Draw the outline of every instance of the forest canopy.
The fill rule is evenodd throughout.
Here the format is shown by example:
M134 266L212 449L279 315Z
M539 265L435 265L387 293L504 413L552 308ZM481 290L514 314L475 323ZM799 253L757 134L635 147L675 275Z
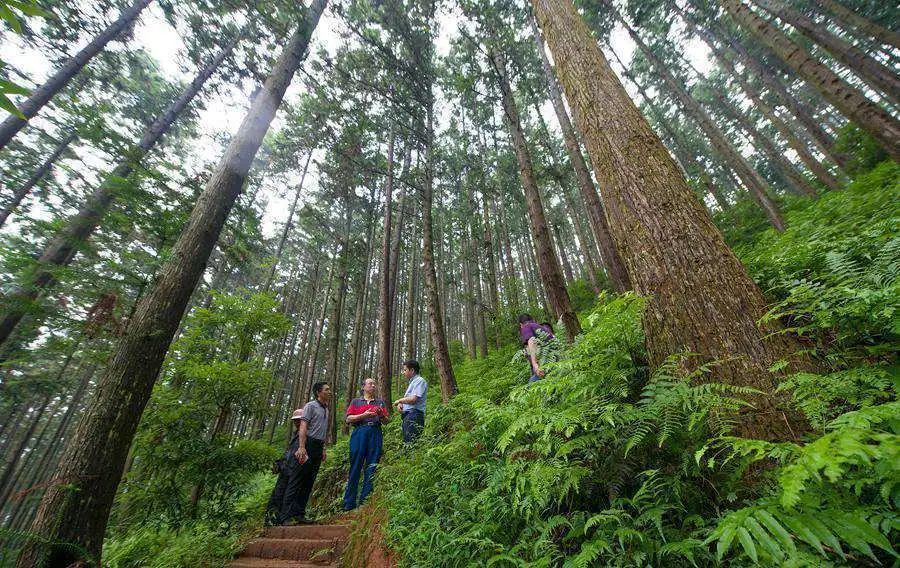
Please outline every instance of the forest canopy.
M313 0L298 2L127 0L0 0L0 566L223 566L246 557L259 537L276 477L269 471L293 441L291 416L311 400L323 401L326 451L307 516L321 525L347 524L349 537L312 561L363 567L375 549L389 566L878 566L898 563L900 455L897 358L900 330L900 8L871 0ZM368 504L350 515L341 511L356 425L343 420L346 408L367 389L406 412L407 385L417 373L428 382L423 434L413 445L399 417L383 425L384 445ZM317 398L321 383L330 385L331 399Z

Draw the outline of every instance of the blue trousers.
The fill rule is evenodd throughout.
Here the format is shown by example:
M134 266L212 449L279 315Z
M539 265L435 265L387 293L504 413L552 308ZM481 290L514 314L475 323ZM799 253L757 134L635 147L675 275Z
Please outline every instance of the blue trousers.
M361 425L354 428L350 438L350 469L348 482L344 497L344 510L354 509L358 503L363 503L373 488L373 478L376 466L382 454L382 432L380 426L371 426ZM363 479L361 493L357 501L357 494L359 490L359 482L361 472Z
M404 442L407 444L412 444L419 438L424 428L425 416L422 411L415 409L411 409L402 413L402 421L401 425Z

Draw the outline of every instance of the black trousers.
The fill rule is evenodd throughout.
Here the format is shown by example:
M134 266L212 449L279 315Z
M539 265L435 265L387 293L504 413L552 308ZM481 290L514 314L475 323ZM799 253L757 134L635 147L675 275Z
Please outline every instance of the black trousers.
M304 517L311 492L322 461L324 442L313 438L307 438L306 445L308 459L302 466L293 455L286 466L286 480L278 522L282 524L292 519ZM278 488L276 484L276 492Z
M408 444L415 442L421 434L424 428L425 416L422 411L415 409L411 409L402 413L402 421L401 425L404 442Z

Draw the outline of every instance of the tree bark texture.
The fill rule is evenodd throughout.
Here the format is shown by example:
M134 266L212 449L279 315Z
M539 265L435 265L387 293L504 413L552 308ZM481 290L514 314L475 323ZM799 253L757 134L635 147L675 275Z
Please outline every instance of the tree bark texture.
M97 560L100 555L106 524L130 445L171 341L227 217L244 184L248 171L295 72L302 62L312 33L328 0L314 0L279 58L195 206L151 292L144 297L136 309L125 336L121 338L98 384L95 395L84 413L57 469L53 482L42 498L31 532L42 538L30 542L18 559L18 567L67 567L84 556Z
M133 4L123 11L115 21L76 54L70 58L42 85L33 91L27 99L17 106L26 119L10 114L0 125L0 151L4 148L20 130L28 124L27 119L33 118L58 92L64 88L97 53L104 49L106 45L134 22L143 9L147 7L153 0L136 0Z
M651 365L660 366L670 354L697 353L701 362L716 361L711 380L759 389L772 394L778 382L769 369L776 361L793 357L798 344L772 326L761 328L756 323L766 311L765 299L690 190L680 170L624 89L570 1L532 0L540 26L557 63L556 69L579 129L583 134L595 174L606 191L606 207L614 237L637 292L647 298L643 322ZM803 422L784 417L774 396L763 395L753 399L756 407L737 424L741 434L768 439L795 439Z
M754 12L740 0L722 0L721 4L735 20L739 24L748 30L842 113L879 142L894 160L900 161L900 122L888 112L869 99L860 91L812 56L808 51L788 37L785 33Z

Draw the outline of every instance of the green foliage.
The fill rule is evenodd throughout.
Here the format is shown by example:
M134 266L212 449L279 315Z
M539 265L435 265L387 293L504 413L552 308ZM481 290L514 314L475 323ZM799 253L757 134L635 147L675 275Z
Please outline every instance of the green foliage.
M512 348L456 366L460 394L448 404L430 408L424 437L414 452L388 451L376 484L388 511L388 540L406 566L715 566L861 566L896 563L898 481L900 410L896 401L897 269L897 165L883 164L841 191L828 193L817 200L787 200L788 230L780 234L766 230L748 231L737 251L774 302L769 318L780 317L831 365L820 372L787 375L780 387L806 416L813 430L802 443L777 443L734 437L732 427L736 414L750 410L746 400L761 394L708 380L713 365L685 374L678 354L650 374L644 365L640 298L602 295L596 307L584 316L585 332L572 347L542 345L541 357L550 360L548 378L527 386L528 361Z
M751 244L738 246L735 250L765 292L778 300L766 318L788 321L791 330L810 340L812 345L833 360L849 357L878 358L897 351L900 332L900 237L900 225L896 205L900 200L900 165L886 161L872 171L858 178L844 191L827 193L817 200L787 213L788 229L781 234L767 230Z
M43 11L30 0L0 0L0 18L17 34L22 34L21 16L16 13L17 11L26 16L45 17L49 16L48 12ZM29 95L28 90L0 76L0 108L25 120L25 117L15 106L7 96L8 94ZM0 68L4 67L3 62L0 58Z
M887 153L872 136L852 123L847 123L839 129L834 144L833 151L848 155L849 161L846 170L849 175L854 176L868 172L873 169L880 163L888 159Z

